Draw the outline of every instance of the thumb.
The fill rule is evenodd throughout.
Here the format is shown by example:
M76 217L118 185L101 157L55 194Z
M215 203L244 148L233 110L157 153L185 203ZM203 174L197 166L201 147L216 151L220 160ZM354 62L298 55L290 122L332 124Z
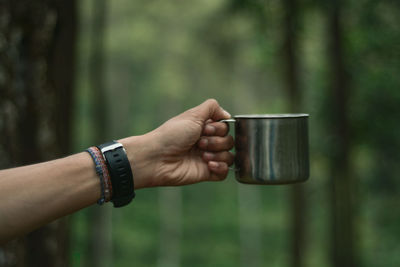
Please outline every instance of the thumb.
M204 102L198 106L194 108L193 109L192 111L199 116L202 120L207 121L205 120L211 119L214 121L216 121L224 119L228 119L232 116L231 115L221 107L215 99L209 99Z

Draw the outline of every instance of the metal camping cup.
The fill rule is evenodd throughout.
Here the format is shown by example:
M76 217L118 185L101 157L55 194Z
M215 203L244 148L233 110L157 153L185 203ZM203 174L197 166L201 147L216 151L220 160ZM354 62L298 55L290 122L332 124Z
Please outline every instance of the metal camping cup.
M285 184L302 182L308 179L309 175L308 129L308 114L264 114L262 115L236 115L233 119L223 121L226 122L234 122L235 126L235 172L236 180L242 183L253 184Z

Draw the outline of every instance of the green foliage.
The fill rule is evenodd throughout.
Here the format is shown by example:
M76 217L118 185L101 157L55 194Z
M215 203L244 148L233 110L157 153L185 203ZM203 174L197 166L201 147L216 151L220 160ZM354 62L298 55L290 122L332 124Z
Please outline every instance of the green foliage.
M111 111L112 138L142 134L153 129L169 118L212 97L233 114L287 112L282 77L282 23L283 13L281 1L173 0L134 1L122 0L109 3L106 25L106 85L109 103L118 101ZM346 63L350 74L352 138L351 167L355 177L357 202L356 228L358 233L359 257L363 266L399 266L400 214L396 205L399 201L399 159L400 77L398 73L400 65L399 5L395 1L346 1L344 14ZM245 253L253 253L260 266L287 266L290 261L290 218L287 187L251 187L237 184L231 173L226 182L218 183L206 183L185 187L172 193L179 198L177 207L170 206L168 212L178 215L180 221L178 237L179 261L182 266L240 266ZM304 99L304 111L310 114L311 177L306 186L308 209L306 266L329 266L329 200L326 195L329 177L327 168L332 137L323 127L328 122L329 98L325 91L328 86L327 36L326 20L319 1L305 1L300 4L302 30L298 33L299 41L300 76ZM162 235L161 191L165 188L140 190L134 202L129 207L113 211L113 229L115 266L157 266L159 262L163 244ZM90 145L93 134L91 107L94 103L88 89L87 70L87 56L90 51L91 6L94 1L80 1L81 29L79 46L78 85L76 116L76 148L80 150ZM85 211L73 216L72 258L73 266L81 266L85 263L88 228ZM243 246L243 233L255 234L259 247L253 251ZM255 206L250 205L251 201L242 198L254 194Z

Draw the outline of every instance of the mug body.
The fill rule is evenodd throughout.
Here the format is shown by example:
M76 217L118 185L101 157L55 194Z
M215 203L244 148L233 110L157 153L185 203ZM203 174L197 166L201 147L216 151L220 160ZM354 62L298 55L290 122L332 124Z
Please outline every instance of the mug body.
M235 161L235 171L237 181L250 184L284 184L300 182L307 180L309 176L308 126L308 114L281 114L269 115L265 114L263 115L239 115L235 116L235 148L236 152Z

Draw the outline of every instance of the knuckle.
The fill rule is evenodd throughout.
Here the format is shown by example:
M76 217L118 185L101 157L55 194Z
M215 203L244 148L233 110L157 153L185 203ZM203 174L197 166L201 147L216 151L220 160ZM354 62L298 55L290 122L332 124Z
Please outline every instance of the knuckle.
M222 122L217 122L217 126L220 131L225 134L227 133L228 129L228 125L226 123Z
M220 142L219 140L221 147L225 148L227 144L227 142L230 142L225 138L227 137L221 137L219 138Z
M221 157L223 161L228 162L229 162L230 158L231 160L230 153L231 152L225 151L221 153Z
M228 136L224 137L213 137L209 138L209 144L211 145L213 149L220 150L228 150L232 148L234 143L233 138L232 136Z
M226 157L226 155L224 155L224 152L220 152L216 154L216 159L219 161L225 161Z
M220 137L213 137L211 138L210 139L210 143L214 145L217 149L218 148L224 143L224 140Z

